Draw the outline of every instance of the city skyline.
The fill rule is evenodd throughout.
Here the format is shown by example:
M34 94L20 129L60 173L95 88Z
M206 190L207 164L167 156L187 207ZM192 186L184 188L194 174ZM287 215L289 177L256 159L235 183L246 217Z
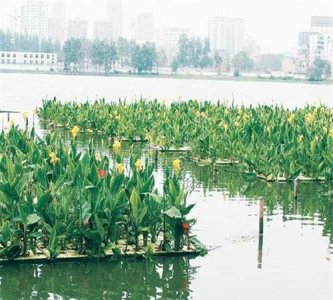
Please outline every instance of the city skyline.
M141 13L152 13L154 17L154 24L157 28L178 27L189 29L189 33L203 37L208 37L208 22L213 16L226 17L236 17L244 19L245 33L250 34L260 47L262 52L284 52L289 51L297 46L297 40L298 32L303 31L307 31L311 28L310 19L312 15L324 15L331 16L333 10L329 0L320 0L316 1L310 0L303 1L299 0L287 1L265 0L267 1L258 0L248 3L244 0L224 1L223 2L212 0L182 0L178 1L172 0L145 0L141 1L123 0L122 2L124 37L128 36L130 20L135 16ZM93 22L108 18L108 10L105 9L107 0L66 0L67 12L67 20L78 18L84 19L88 21L88 37L93 37ZM0 4L3 8L0 18L7 15L20 12L20 5L24 2L21 0L13 0L9 2L4 0L0 0ZM45 3L54 3L55 1L50 0ZM283 22L280 20L283 14ZM260 7L260 13L257 11ZM171 21L170 14L173 17Z

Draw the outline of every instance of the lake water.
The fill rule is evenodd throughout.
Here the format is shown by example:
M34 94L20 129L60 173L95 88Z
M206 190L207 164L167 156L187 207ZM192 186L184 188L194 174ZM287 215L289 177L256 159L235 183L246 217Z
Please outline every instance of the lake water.
M215 176L210 166L199 166L183 154L160 154L155 171L158 189L163 183L163 169L177 157L182 160L185 186L190 190L189 201L197 204L190 215L198 220L191 232L211 250L205 257L183 257L155 258L151 261L138 260L78 262L49 264L10 264L0 265L0 299L166 299L206 299L305 300L331 300L333 295L332 270L333 232L332 207L332 185L313 183L300 183L298 199L293 199L293 184L279 183L271 184L246 176L240 176L235 168L219 167ZM235 91L234 98L248 95L264 102L265 97L280 97L291 101L294 94L295 105L300 106L306 103L305 99L330 97L329 87L324 85L260 83L241 82L229 82L186 80L86 77L71 77L44 75L1 74L1 109L11 109L30 112L34 106L41 104L41 98L47 95L65 99L94 99L96 95L110 98L123 96L130 97L136 93L153 97L166 97L170 94L171 99L178 99L177 92L185 99L198 92L197 98L209 96L214 100L220 97L229 97L228 93ZM135 145L131 151L135 151L143 158L154 159L154 154L148 151L145 145ZM94 137L94 142L103 154L111 155L105 138ZM259 234L260 207L263 207L263 234ZM80 135L79 140L83 149L87 143L87 137ZM2 120L2 129L7 127L7 120ZM125 155L129 154L130 147L125 147ZM23 118L16 115L17 123ZM215 95L211 90L214 86Z
M77 76L34 74L0 74L0 110L10 110L29 111L34 107L41 105L42 98L51 98L55 96L59 99L68 101L73 100L81 101L86 100L93 100L103 97L108 100L116 100L120 98L125 98L129 101L140 97L149 98L157 98L168 102L180 99L217 100L224 101L231 104L233 100L237 104L282 104L288 107L299 107L308 104L318 104L323 103L329 106L333 105L332 85L324 85L301 83L258 82L236 81L199 80L179 79L153 78L121 77Z

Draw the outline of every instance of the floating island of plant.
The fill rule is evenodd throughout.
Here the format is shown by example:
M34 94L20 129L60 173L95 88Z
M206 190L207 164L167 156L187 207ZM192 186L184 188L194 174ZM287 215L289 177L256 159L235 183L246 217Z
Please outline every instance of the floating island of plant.
M12 125L8 131L0 134L0 260L23 259L83 257L97 257L141 254L145 256L155 253L197 253L199 248L201 253L205 250L190 233L191 227L196 220L187 218L194 204L186 204L187 193L181 185L181 162L176 159L170 167L165 169L165 179L162 193L157 192L153 175L154 165L142 160L138 157L131 156L127 164L122 156L121 143L118 141L113 144L114 157L110 159L96 152L91 144L82 152L78 151L76 137L81 129L74 125L71 131L72 137L70 141L64 142L53 133L41 138L36 135L34 130L21 130Z
M104 99L93 102L78 103L74 102L61 102L54 99L44 101L42 107L38 111L38 115L46 128L62 127L71 128L76 125L83 131L101 132L110 137L135 141L147 141L151 144L162 149L188 149L192 158L200 163L223 164L237 164L239 172L252 174L267 180L292 180L296 178L304 179L333 181L333 108L308 106L291 110L278 106L271 106L263 105L255 107L249 107L227 106L221 103L199 102L194 100L174 102L168 105L156 100L152 101L139 100L132 103L122 101L106 103Z

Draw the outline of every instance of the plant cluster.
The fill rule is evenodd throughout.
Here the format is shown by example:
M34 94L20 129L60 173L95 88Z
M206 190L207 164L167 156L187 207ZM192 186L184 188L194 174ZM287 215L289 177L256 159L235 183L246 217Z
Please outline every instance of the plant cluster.
M333 109L323 106L317 107L309 106L299 109L291 110L276 106L240 107L235 106L229 107L223 104L207 102L200 103L193 100L185 102L173 102L169 107L157 101L148 101L140 100L129 104L123 101L115 103L107 103L103 100L93 102L77 103L73 102L62 103L54 99L44 101L42 106L38 111L38 115L48 128L59 125L69 128L78 123L82 131L92 130L96 132L102 132L113 137L133 139L137 137L164 148L190 146L193 156L203 159L209 159L214 164L217 160L226 159L232 162L238 161L242 172L257 174L269 179L275 179L279 177L291 180L300 175L316 178L324 177L328 182L333 180Z
M190 243L189 228L195 221L186 218L193 206L186 204L186 193L181 185L181 163L176 159L172 168L167 168L163 194L159 193L155 187L153 170L155 166L132 155L126 165L121 153L121 142L114 143L114 157L110 160L107 156L102 157L94 149L91 143L85 152L79 152L76 140L79 130L77 125L71 130L72 138L66 145L53 133L42 139L35 135L34 129L30 132L11 126L8 132L0 133L0 257L13 258L26 255L30 252L35 253L38 247L42 251L47 249L51 258L56 257L60 250L74 249L81 254L100 256L108 248L118 255L122 249L118 247L120 239L123 246L133 245L135 250L145 247L150 249L159 242L162 250L181 250Z

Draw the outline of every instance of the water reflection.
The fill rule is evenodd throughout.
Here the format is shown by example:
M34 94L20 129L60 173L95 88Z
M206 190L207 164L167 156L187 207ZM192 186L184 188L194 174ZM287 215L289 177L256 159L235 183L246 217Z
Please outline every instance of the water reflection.
M193 265L193 259L186 257L175 257L171 258L155 258L151 261L141 260L130 260L116 261L112 260L75 263L76 262L37 265L22 264L0 266L0 299L7 299L128 299L188 299L191 292L190 286L192 278L196 273L198 267Z

